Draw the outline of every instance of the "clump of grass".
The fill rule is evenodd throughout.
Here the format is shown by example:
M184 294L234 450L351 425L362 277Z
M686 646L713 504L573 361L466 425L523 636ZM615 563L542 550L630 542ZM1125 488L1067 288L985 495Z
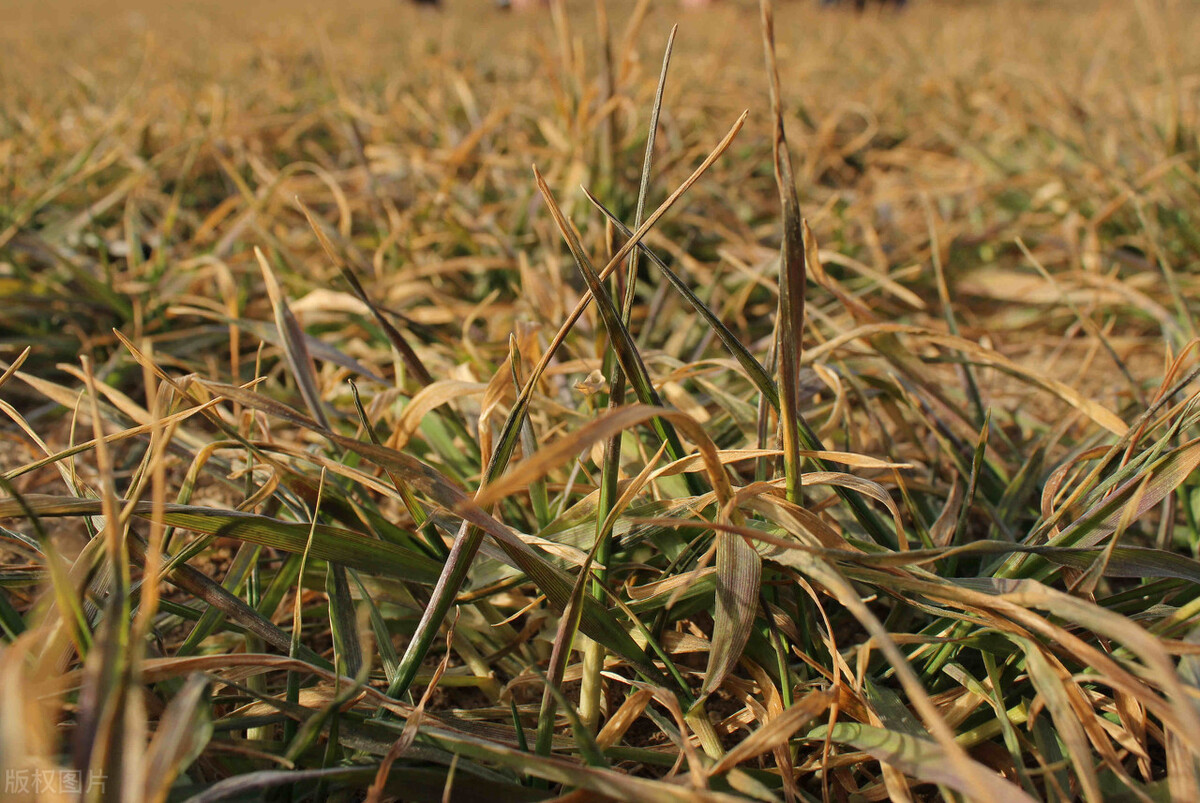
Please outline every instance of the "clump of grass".
M498 18L493 40L461 9L436 17L355 7L311 32L267 5L218 30L209 17L146 15L96 26L68 67L29 55L3 86L0 258L5 354L0 406L7 419L0 534L0 767L9 790L56 793L77 776L89 796L140 799L624 799L1196 799L1200 794L1195 627L1199 610L1197 274L1195 60L1180 47L1197 25L1171 4L1031 5L1035 36L1000 25L1010 6L918 4L906 15L856 16L763 5L761 21L721 8L687 20L677 36L650 5L578 7L556 2L547 18ZM160 44L181 24L203 34L175 49ZM103 47L137 39L141 67Z

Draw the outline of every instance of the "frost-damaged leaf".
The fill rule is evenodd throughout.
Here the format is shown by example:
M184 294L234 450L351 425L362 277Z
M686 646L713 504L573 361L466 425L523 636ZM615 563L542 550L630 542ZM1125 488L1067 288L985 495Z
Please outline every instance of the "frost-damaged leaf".
M146 801L165 801L172 786L181 771L187 768L202 752L212 735L213 730L207 697L209 681L207 677L198 673L190 676L182 689L174 695L159 719L159 726L148 748L145 781L142 799Z
M87 655L79 697L78 727L75 733L76 765L88 768L93 775L119 779L115 786L120 790L144 771L142 749L146 720L145 704L142 689L132 683L131 648L129 637L127 596L114 584L95 638L95 647Z
M803 335L806 270L802 220L787 141L782 106L780 81L775 49L773 5L771 0L760 0L763 39L769 82L774 129L772 142L775 176L780 198L783 227L780 267L777 352L779 357L780 423L782 434L788 501L799 504L801 497L801 459L799 453L801 447L797 421L799 414L799 375Z
M639 689L628 696L615 713L611 715L600 732L596 737L596 743L602 749L607 749L619 743L629 729L641 716L649 703L654 697L654 691L647 689Z
M289 307L272 269L260 249L254 247L255 255L259 263L266 287L274 312L276 324L283 342L285 355L294 380L308 408L316 420L325 428L330 428L316 383L316 369L307 347L303 331Z
M805 248L805 263L808 274L816 284L832 293L851 314L854 319L860 323L876 320L876 316L868 306L843 289L840 284L826 273L823 267L817 241L807 221L803 219L802 224ZM906 298L912 304L920 309L924 309L924 301L918 296L912 295L910 291L881 276L878 280Z
M1186 580L1200 586L1200 562L1172 552L1150 548L1117 546L1109 551L1102 576L1124 578L1172 578ZM1031 551L1057 563L1083 571L1106 555L1106 550L1095 548L1076 549L1032 548Z
M768 752L787 741L797 731L815 717L828 710L835 697L831 691L821 690L810 693L806 697L772 718L764 725L731 749L710 771L714 774L722 773L741 763Z
M898 463L849 452L802 450L803 457L830 461L857 468L874 469L910 469L914 467L911 463ZM781 450L773 449L722 449L719 454L722 462L726 464L763 457L776 457L782 454ZM682 461L670 463L659 471L659 476L668 476L684 471L694 471L700 462L699 456L691 456ZM805 485L816 483L806 479ZM885 493L885 498L891 500ZM822 477L823 472L817 475Z
M566 437L550 443L512 468L501 477L481 490L472 501L474 505L486 507L522 490L531 482L574 459L582 450L619 432L658 416L666 418L696 444L719 503L723 505L732 497L732 487L727 473L720 461L720 454L703 428L687 415L678 411L637 405L630 405L622 409L605 414Z
M245 387L238 386L198 379L197 382L211 392L283 420L303 429L316 431L320 429L321 425L288 405L257 393Z
M805 737L814 741L828 738L833 742L851 746L895 767L905 774L920 781L944 785L973 799L977 797L978 787L960 773L941 747L935 741L859 723L837 723L831 730L826 726L820 726ZM989 794L986 800L996 803L1032 803L1033 799L1017 787L977 762L970 760L980 773L995 775L995 782L987 785Z
M1136 519L1155 507L1189 477L1200 464L1200 439L1195 439L1166 454L1141 473L1129 479L1103 501L1091 509L1078 520L1066 528L1050 542L1054 546L1094 546L1117 530L1127 505L1132 503L1137 505L1130 520ZM1139 493L1137 488L1145 482L1145 488Z
M13 361L13 362L5 367L3 374L0 377L0 388L2 388L11 378L25 363L33 348L27 345L22 351Z
M329 604L328 611L330 627L335 649L336 665L338 671L348 676L357 676L364 665L364 660L357 626L356 609L350 593L348 576L346 567L339 563L331 563L327 565L326 578L326 592Z
M393 449L403 449L418 430L426 416L438 407L471 395L483 393L487 384L457 380L439 380L428 385L412 396L393 428L392 438L388 442Z
M531 505L540 531L544 529L554 520L550 511L549 498L545 482L540 481L531 484L529 491ZM513 387L519 390L522 386L519 373L521 364L521 356L516 337L510 333L509 344L510 369L512 375ZM536 441L532 425L526 416L520 428L520 439L523 453L527 455L536 451Z
M383 574L415 582L428 583L436 579L439 569L438 564L425 556L390 543L369 538L352 531L327 525L316 525L310 554L316 558L340 563L374 574ZM284 521L246 512L210 509L196 506L169 504L163 506L161 519L165 524L204 534L238 539L299 554L304 551L310 524ZM101 501L62 496L31 495L24 497L31 511L40 516L73 516L96 515L101 512ZM17 517L27 515L15 499L0 499L0 517ZM146 501L134 503L133 514L148 518L154 513L152 503Z
M1038 646L1026 640L1020 639L1026 658L1026 666L1030 679L1051 715L1058 737L1066 748L1085 799L1094 803L1103 799L1092 758L1092 751L1079 717L1071 704L1065 684L1073 682L1066 670L1056 671Z
M716 600L712 640L705 672L705 681L701 691L701 700L717 689L740 659L751 632L758 607L758 598L761 590L762 558L742 536L727 532L717 532L716 537Z

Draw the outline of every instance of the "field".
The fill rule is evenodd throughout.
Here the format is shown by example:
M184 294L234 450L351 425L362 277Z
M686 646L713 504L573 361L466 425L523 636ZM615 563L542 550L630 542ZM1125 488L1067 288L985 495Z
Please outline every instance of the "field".
M674 4L567 0L528 14L457 0L437 10L379 1L48 2L5 8L0 40L0 760L5 799L539 801L1200 800L1200 50L1200 6L1191 0L913 0L902 13L786 3L771 11L738 1L685 12Z

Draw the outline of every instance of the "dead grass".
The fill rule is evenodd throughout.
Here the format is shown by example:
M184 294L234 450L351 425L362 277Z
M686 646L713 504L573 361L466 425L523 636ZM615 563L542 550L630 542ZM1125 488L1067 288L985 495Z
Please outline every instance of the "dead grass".
M392 2L123 3L121 8L57 0L7 11L0 41L0 356L5 448L0 540L0 764L8 796L56 798L77 770L93 796L133 799L626 799L1200 799L1200 741L1194 637L1200 585L1195 324L1200 300L1200 19L1185 0L911 3L905 14L852 15L795 2L775 10L782 113L807 240L807 289L785 282L806 313L802 341L776 345L784 224L772 160L773 120L757 9L730 5L680 16L674 7L607 6L573 3L542 15L508 15L458 1L439 14ZM580 184L635 231L713 153L714 161L645 234L632 306L622 310L626 240L579 188ZM679 19L642 218L634 213L662 49ZM778 410L795 398L804 473L782 458ZM573 320L606 266L618 278ZM695 295L673 290L654 255ZM802 361L775 381L777 355Z

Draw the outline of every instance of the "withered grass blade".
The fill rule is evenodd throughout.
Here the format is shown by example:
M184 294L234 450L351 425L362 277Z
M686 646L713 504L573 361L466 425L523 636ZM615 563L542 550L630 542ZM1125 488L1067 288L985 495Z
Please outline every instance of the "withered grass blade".
M290 308L274 273L261 250L256 248L255 252L275 315L276 326L283 341L285 356L293 378L306 405L316 421L328 430L329 424L316 380L316 368L306 345L304 333Z
M786 135L779 74L775 46L774 11L772 0L760 0L763 39L769 82L773 124L772 144L775 175L781 207L783 235L780 253L777 356L779 365L780 421L788 499L798 504L801 497L801 444L797 421L800 414L799 372L803 348L806 278L803 224Z

